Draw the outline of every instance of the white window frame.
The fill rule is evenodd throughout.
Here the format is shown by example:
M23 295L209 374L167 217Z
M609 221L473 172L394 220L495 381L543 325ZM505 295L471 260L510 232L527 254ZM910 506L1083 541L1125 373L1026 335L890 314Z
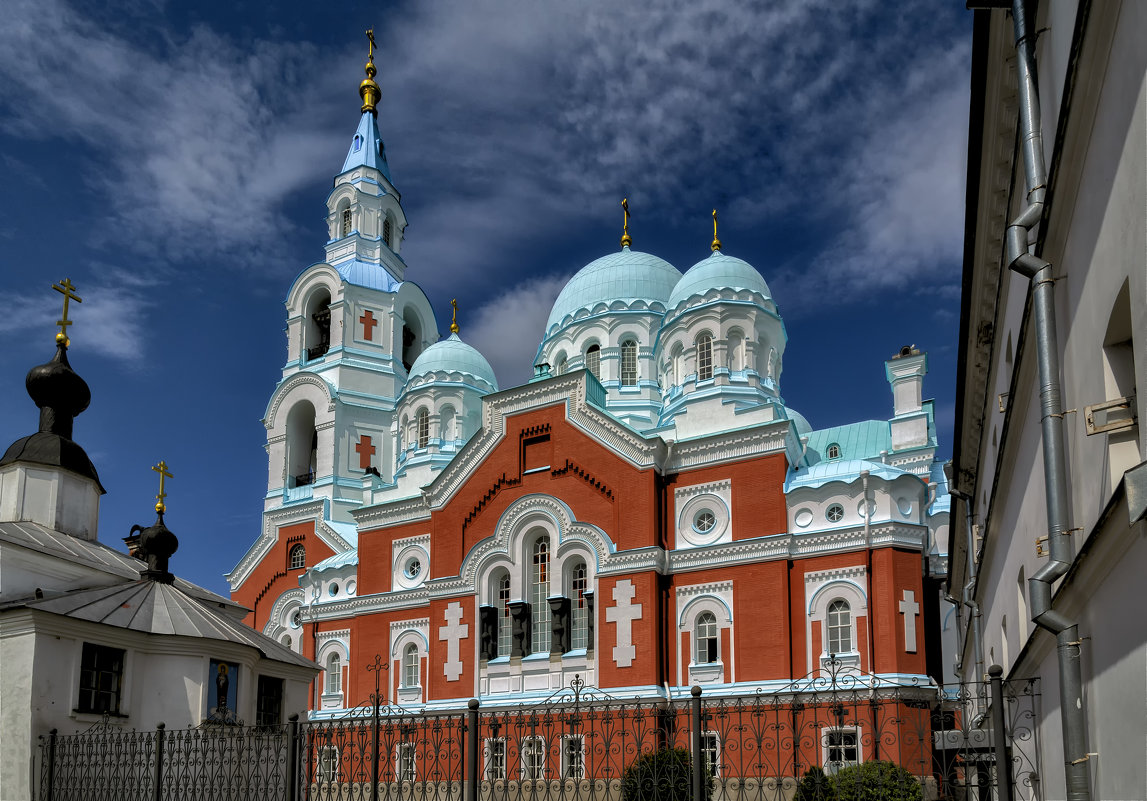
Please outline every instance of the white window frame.
M701 333L696 340L697 366L697 382L712 380L714 371L713 360L713 339L711 335L707 333Z
M530 623L531 627L530 654L549 653L552 642L552 616L548 600L552 576L553 560L552 543L548 534L543 534L535 539L531 545L529 566L530 572ZM544 570L538 570L541 564L538 560L541 553L539 548L544 542Z
M512 596L512 583L508 572L503 571L496 576L494 589L495 597L495 605L498 610L498 627L497 631L498 657L510 657L512 649L512 620L510 614L509 604Z
M414 783L417 779L417 749L415 742L404 741L396 744L395 749L395 777L397 782L409 782Z
M569 779L580 780L585 778L586 768L585 738L584 734L566 734L561 736L561 776L562 780ZM577 756L576 763L571 759L572 753L569 747L573 743L577 744Z
M417 643L410 642L403 647L402 658L401 687L407 689L420 688L420 674L421 660Z
M710 730L702 731L701 750L705 760L705 764L711 771L712 777L720 777L721 773L721 739L718 732Z
M620 343L619 350L619 362L620 366L619 373L620 385L624 387L629 386L637 387L638 381L638 345L635 339L627 338Z
M317 756L317 778L320 785L336 782L339 774L340 758L339 749L333 745L322 745Z
M824 625L825 633L825 653L834 654L843 654L852 653L856 651L855 621L851 605L846 598L838 597L831 600L826 609ZM834 609L839 604L843 604L845 612L848 616L847 622L842 625L833 623L833 614L839 614L839 610L834 613ZM840 645L839 633L842 629L847 633L848 641L847 648L834 647L834 632L838 632L835 645Z
M835 775L842 767L863 763L863 755L861 745L861 731L859 726L841 726L821 728L822 763L825 773ZM854 739L852 746L855 750L856 757L855 761L847 760L835 760L829 759L834 749L844 749L850 747L843 744L834 744L829 741L835 735L851 735Z
M329 654L325 662L325 669L326 673L324 685L327 694L342 694L342 659L339 653L336 651ZM332 663L336 669L332 671Z
M422 408L417 413L416 418L417 440L417 448L422 449L429 447L429 412L426 408Z
M600 372L601 351L600 346L595 343L587 346L584 356L585 368L595 376L600 382L601 378Z
M571 635L570 646L572 650L588 650L589 646L588 635L588 606L585 600L585 594L590 588L588 567L585 560L579 559L570 565L570 589L569 593L571 606Z
M301 543L297 543L290 548L288 556L288 570L306 569L306 552L305 545ZM296 554L301 554L301 560L297 564Z
M540 735L532 735L521 738L519 746L520 776L523 781L530 780L541 780L545 778L546 746L544 737ZM527 753L538 757L536 764L531 766L527 760Z
M699 666L720 664L720 627L715 614L706 610L700 612L694 621L693 634L694 632L693 664ZM714 644L712 659L702 659L701 646L701 627L705 618L704 623L707 628L711 628L711 633L707 633L704 639L707 641L712 640Z
M485 756L484 775L487 781L504 781L507 777L507 739L503 737L485 738L484 743L484 752ZM495 764L495 751L500 751L499 764Z

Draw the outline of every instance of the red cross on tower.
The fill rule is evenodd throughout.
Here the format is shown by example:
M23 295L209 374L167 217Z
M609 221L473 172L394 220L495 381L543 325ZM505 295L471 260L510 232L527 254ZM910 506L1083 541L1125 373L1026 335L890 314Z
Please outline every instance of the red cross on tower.
M373 341L373 329L378 323L370 310L366 310L359 320L363 327L363 338L368 341Z
M355 447L355 451L359 454L360 460L360 469L366 470L371 467L371 457L376 453L376 448L372 444L372 438L368 436L362 435L359 442Z

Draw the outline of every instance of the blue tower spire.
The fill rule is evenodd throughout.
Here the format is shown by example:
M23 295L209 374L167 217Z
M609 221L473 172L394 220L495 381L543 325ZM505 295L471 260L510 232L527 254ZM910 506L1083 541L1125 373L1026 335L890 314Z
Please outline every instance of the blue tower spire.
M363 113L342 168L342 173L364 166L376 169L389 181L391 180L383 142L378 128L375 112L371 110Z

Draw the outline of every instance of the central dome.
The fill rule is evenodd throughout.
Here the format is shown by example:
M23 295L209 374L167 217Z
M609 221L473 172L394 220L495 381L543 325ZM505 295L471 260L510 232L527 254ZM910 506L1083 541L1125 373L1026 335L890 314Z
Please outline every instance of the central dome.
M447 338L432 345L417 357L409 372L409 379L435 372L451 372L469 375L479 379L489 385L493 391L497 391L497 382L493 370L486 359L478 350L462 341L457 334L452 334Z
M669 263L656 256L624 247L620 252L608 254L586 265L566 284L553 305L546 327L546 334L568 317L583 309L590 310L601 303L607 306L617 301L627 302L638 301L664 306L682 274Z

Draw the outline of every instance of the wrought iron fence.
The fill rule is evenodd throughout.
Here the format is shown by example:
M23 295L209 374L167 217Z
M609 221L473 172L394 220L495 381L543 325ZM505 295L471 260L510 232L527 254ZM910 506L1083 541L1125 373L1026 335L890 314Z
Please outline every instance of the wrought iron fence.
M893 683L857 674L832 660L813 676L735 696L708 697L695 687L687 699L618 698L575 681L541 702L481 706L472 700L467 710L441 713L387 706L377 689L369 702L342 717L261 727L208 725L182 730L126 731L104 724L80 734L42 738L39 798L45 801L163 799L282 799L286 801L518 801L815 801L866 797L987 801L1040 798L1037 727L1040 718L1038 681L1002 681L997 671L989 682L949 689L926 682Z

